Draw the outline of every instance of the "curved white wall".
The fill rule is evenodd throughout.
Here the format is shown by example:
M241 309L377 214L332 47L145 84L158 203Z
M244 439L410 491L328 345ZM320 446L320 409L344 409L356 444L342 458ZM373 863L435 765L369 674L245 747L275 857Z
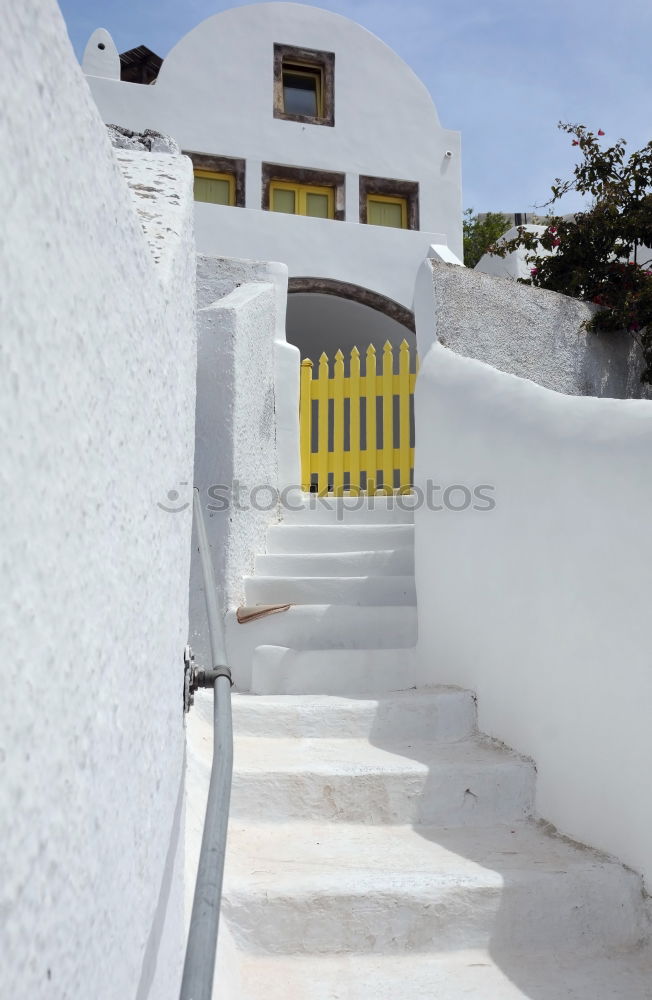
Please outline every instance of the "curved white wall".
M184 645L187 640L191 514L189 485L193 476L195 352L191 169L185 158L113 150L73 54L58 7L52 0L25 0L2 7L0 210L0 286L3 364L0 368L1 483L4 511L1 528L3 600L0 604L4 681L0 712L1 751L0 836L2 851L0 994L6 998L176 999L184 946L182 881L184 737L181 695ZM176 515L160 508L177 489ZM145 239L137 212L148 221Z
M417 511L415 520L421 681L460 685L477 691L480 729L535 759L538 770L537 812L567 835L614 854L650 879L652 875L652 792L648 776L652 751L649 604L652 591L652 402L602 399L561 395L434 345L423 359L416 389L416 485L423 487L429 477L442 484L489 485L495 487L495 510Z
M260 210L262 202L261 162L265 162L340 172L346 175L346 224L328 223L324 247L309 249L302 273L321 275L321 256L340 257L359 221L359 174L420 183L420 233L385 230L385 240L395 239L394 267L411 291L416 273L411 256L403 259L402 244L410 239L423 259L421 235L442 233L457 256L462 257L460 134L442 128L429 93L410 68L388 46L353 21L317 8L291 3L265 3L234 8L206 19L180 41L165 59L155 86L143 86L90 75L89 84L105 121L138 130L152 128L175 137L183 149L247 159L246 208ZM331 127L280 120L273 116L273 43L285 44L335 53L335 126ZM198 249L206 254L279 260L290 265L285 244L277 242L260 252L249 236L244 251L238 227L246 225L240 209L234 218L210 222L211 232L200 222L197 235ZM381 287L384 279L382 269L370 287Z

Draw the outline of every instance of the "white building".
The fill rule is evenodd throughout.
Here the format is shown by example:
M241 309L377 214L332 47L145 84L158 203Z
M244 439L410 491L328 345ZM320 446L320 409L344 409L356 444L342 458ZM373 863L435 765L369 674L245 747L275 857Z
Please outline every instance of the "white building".
M153 86L120 81L120 58L108 32L98 28L87 45L82 65L104 121L136 130L154 129L173 136L192 158L196 175L196 239L199 252L218 256L279 261L288 264L290 279L288 338L308 353L330 344L343 347L401 340L413 325L413 293L417 270L432 244L447 244L457 257L462 258L460 135L442 127L430 94L411 69L384 43L351 20L316 8L289 3L266 3L232 9L208 18L180 40L165 59Z

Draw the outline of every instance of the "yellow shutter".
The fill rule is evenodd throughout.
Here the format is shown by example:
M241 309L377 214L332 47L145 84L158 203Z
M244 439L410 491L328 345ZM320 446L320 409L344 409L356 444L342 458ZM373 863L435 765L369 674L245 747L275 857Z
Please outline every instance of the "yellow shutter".
M381 195L369 195L367 203L367 224L398 228L407 228L407 199Z
M194 178L194 200L223 205L235 205L235 176L228 174L223 174L197 169Z

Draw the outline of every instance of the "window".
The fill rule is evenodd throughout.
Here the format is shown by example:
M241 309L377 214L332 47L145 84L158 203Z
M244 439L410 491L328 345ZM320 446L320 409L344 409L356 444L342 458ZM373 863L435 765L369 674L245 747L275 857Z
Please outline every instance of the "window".
M339 221L343 221L345 214L345 175L330 171L278 164L262 163L262 190L261 207L265 210L288 214L300 215Z
M334 54L284 45L274 44L274 90L273 113L276 118L304 123L330 126L334 126Z
M226 173L221 173L195 168L194 173L194 199L198 201L231 206L235 206L235 175Z
M335 192L333 188L329 187L314 186L279 180L272 180L270 184L269 196L270 200L269 206L271 211L289 214L294 214L326 219L334 219L334 210Z
M184 150L184 154L191 159L195 176L194 187L194 196L196 201L240 207L245 206L245 160L208 153Z
M407 199L399 197L379 195L367 195L367 224L399 228L408 228L407 223L408 214Z
M284 63L282 72L283 92L283 110L286 114L303 115L320 119L323 115L323 81L321 68L316 67L288 64Z
M359 181L360 201L360 223L395 228L419 230L419 184L415 182L374 177L361 176Z

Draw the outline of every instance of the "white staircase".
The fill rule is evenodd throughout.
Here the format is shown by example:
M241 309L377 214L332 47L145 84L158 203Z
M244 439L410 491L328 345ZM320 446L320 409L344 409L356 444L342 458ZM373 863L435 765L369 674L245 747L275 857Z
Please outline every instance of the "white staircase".
M651 1000L652 964L647 948L648 924L640 878L613 860L551 834L533 819L534 764L477 734L473 694L453 688L416 689L413 539L409 513L376 507L373 515L348 512L339 524L341 500L330 511L308 512L270 530L268 552L258 557L255 576L245 581L248 603L299 603L289 611L242 626L229 622L230 647L236 651L237 675L253 693L234 694L235 767L220 935L231 943L218 965L215 995L230 1000L551 1000ZM211 705L207 694L198 696L191 736L190 779L207 783L211 748Z

